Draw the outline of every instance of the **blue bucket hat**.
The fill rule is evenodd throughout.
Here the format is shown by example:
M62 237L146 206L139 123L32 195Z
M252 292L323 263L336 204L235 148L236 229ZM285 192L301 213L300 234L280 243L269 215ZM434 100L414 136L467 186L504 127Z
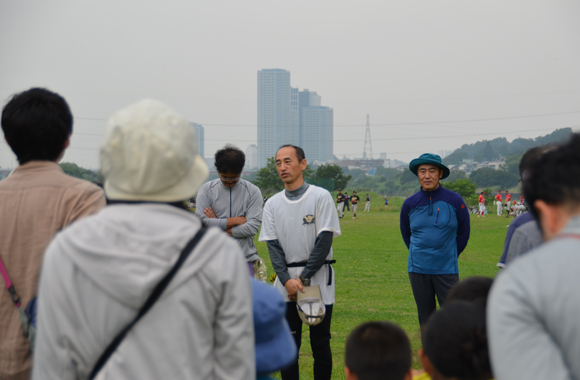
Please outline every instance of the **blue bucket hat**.
M434 165L438 167L443 170L443 175L441 179L447 178L450 174L450 170L443 164L440 156L435 154L430 153L426 153L415 159L411 161L409 165L409 168L416 176L419 165L428 164Z
M253 311L255 338L255 347L256 369L257 374L268 374L286 368L296 360L297 354L297 349L288 324L285 317L286 311L286 305L281 295L277 289L262 282L252 279L253 297Z

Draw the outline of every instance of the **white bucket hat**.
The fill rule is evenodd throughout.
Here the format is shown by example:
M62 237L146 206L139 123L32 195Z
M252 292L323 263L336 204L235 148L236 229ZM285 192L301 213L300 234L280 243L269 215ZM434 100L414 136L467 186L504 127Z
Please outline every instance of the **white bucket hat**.
M158 101L147 99L138 102L114 114L109 120L104 142L100 150L102 174L105 178L104 190L108 198L114 200L130 200L168 202L174 202L184 200L194 196L201 185L208 177L209 171L202 157L198 156L196 135L193 126L175 111Z
M319 285L314 285L312 286L304 286L304 294L300 291L297 292L297 301L296 305L300 319L306 324L310 326L315 326L321 322L325 318L326 309L321 297L321 294Z

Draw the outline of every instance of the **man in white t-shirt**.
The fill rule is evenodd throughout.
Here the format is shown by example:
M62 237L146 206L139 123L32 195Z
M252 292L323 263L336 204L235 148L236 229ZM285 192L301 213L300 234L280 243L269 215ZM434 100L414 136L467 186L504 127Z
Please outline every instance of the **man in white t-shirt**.
M330 327L335 296L334 272L331 265L333 263L332 240L341 234L339 219L334 207L333 198L327 190L304 182L302 171L306 169L307 162L303 151L300 147L285 145L280 148L276 155L276 165L278 173L286 189L273 196L265 205L262 220L262 228L258 240L267 242L273 268L276 272L277 276L274 284L284 296L287 306L286 316L299 350L301 341L302 323L296 307L297 292L304 292L304 286L319 284L322 298L326 308L326 315L322 322L315 326L310 326L310 338L314 361L314 380L330 380L332 372L332 355L330 347ZM299 378L298 358L291 367L281 372L282 380L294 380Z

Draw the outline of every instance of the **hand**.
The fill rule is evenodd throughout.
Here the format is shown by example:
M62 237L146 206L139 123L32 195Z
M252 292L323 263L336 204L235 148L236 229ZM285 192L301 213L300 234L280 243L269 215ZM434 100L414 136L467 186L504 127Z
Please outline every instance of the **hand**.
M207 207L209 208L205 208L204 211L205 216L209 218L217 218L216 214L215 213L211 207Z
M246 222L246 218L243 216L239 216L241 217L232 217L227 219L227 223L226 227L227 229L231 229L233 227L245 224Z
M304 290L302 282L298 279L290 279L284 285L288 293L288 297L290 301L295 302L297 299L297 293L299 289L304 294Z
M233 236L232 233L232 229L230 228L229 227L226 231L228 235Z

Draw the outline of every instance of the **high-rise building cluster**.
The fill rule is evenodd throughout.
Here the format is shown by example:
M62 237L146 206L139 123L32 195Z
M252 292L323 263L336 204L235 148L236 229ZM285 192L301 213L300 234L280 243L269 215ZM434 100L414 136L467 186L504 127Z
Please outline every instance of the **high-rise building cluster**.
M307 89L301 91L297 88L290 87L290 72L282 69L262 69L258 73L258 167L265 166L268 158L273 157L280 146L290 144L301 146L304 150L309 163L324 163L333 160L333 109L321 105L321 98L318 94Z
M192 125L194 128L196 135L198 147L198 154L203 158L205 158L204 151L204 128L202 125L192 122Z

